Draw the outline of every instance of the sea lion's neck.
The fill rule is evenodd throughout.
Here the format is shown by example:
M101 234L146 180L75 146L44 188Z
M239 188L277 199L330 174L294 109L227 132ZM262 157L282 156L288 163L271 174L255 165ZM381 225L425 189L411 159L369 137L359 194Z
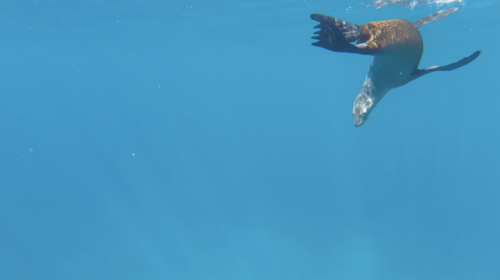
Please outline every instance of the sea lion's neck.
M353 111L356 126L362 125L370 113L381 99L392 89L403 85L412 80L411 77L419 63L421 55L421 49L410 49L375 55L372 61L370 69L361 89L354 102Z
M417 68L421 57L422 51L420 50L408 47L409 48L402 48L398 51L376 55L373 57L369 71L367 76L371 78L372 85L377 88L386 88L390 89L399 87L411 81L410 77Z

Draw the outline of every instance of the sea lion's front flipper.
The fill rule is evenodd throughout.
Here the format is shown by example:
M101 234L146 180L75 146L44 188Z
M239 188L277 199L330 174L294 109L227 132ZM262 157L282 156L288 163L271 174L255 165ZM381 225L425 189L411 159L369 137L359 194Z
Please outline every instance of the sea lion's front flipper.
M358 47L351 42L364 43L369 39L369 36L363 34L359 26L345 21L328 16L319 14L311 14L311 19L321 22L313 28L320 28L320 30L315 32L318 36L313 36L312 39L317 39L317 42L312 43L312 45L320 47L337 52L343 52L363 54L372 54L376 52L368 47Z
M473 61L481 54L481 53L480 49L471 55L460 60L456 62L443 66L433 66L423 69L417 69L412 76L412 79L415 79L429 73L437 71L451 71L466 65Z
M452 7L454 8L449 8L436 12L421 19L414 23L413 23L417 28L423 25L431 22L436 21L442 18L446 17L450 14L458 10L458 8Z

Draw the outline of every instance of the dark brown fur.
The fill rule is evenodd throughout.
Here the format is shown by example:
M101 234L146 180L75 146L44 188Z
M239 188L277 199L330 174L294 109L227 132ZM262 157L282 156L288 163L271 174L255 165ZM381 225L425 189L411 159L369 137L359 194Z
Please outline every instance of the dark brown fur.
M311 19L321 22L314 27L319 29L312 38L319 40L311 44L336 52L347 52L374 56L369 71L362 88L354 102L353 111L356 126L362 125L366 120L371 112L381 99L392 89L403 85L426 74L437 71L450 71L466 65L476 59L482 53L478 50L471 55L453 63L443 66L434 66L423 69L418 69L423 51L423 42L417 27L444 17L457 9L446 9L421 19L414 24L405 20L393 19L382 21L369 22L360 26L335 18L319 14L312 14Z
M409 47L421 50L420 55L423 51L423 42L420 33L414 25L406 20L393 19L390 20L370 22L360 26L361 33L369 39L365 43L369 49L377 49L378 51L382 51L387 48L393 49L393 46L404 46L405 49Z

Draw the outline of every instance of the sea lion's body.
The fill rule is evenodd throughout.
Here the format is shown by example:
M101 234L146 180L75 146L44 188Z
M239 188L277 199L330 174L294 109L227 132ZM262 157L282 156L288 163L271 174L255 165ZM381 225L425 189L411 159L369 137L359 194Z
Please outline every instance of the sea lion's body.
M355 100L353 108L353 114L355 117L355 125L360 126L367 117L362 117L375 107L376 105L391 89L402 86L412 80L412 76L419 64L423 51L423 42L420 33L413 24L404 20L394 19L385 21L371 22L361 26L364 32L370 34L370 38L365 44L369 47L377 51L374 55L370 68L361 90Z
M479 56L479 50L470 56L459 61L442 67L433 66L422 70L418 69L423 50L423 42L417 27L431 21L436 20L436 15L443 17L455 10L445 13L441 11L419 21L414 24L405 20L395 19L382 21L370 22L360 26L338 19L318 14L312 14L311 18L320 22L317 28L321 28L313 38L320 40L312 44L337 52L346 52L370 55L374 56L367 76L361 90L355 100L353 108L353 113L356 127L362 125L378 102L392 89L403 85L425 74L435 71L450 71L466 65Z

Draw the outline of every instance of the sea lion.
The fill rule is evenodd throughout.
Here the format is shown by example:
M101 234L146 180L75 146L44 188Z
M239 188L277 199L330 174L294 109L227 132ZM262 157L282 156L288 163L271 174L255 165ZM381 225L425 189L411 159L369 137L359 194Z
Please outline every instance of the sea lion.
M417 69L423 52L423 44L421 35L417 28L422 25L446 16L457 8L451 8L437 12L414 23L405 20L397 19L369 22L360 26L335 18L319 14L311 14L310 18L321 23L313 28L320 28L312 38L319 40L311 44L336 52L344 52L368 55L373 55L371 66L361 89L354 102L352 113L354 117L354 125L358 127L364 123L377 104L391 89L402 86L426 74L437 71L450 71L466 65L474 60L480 55L481 51L476 51L471 55L451 64L443 66L434 66L423 69Z

